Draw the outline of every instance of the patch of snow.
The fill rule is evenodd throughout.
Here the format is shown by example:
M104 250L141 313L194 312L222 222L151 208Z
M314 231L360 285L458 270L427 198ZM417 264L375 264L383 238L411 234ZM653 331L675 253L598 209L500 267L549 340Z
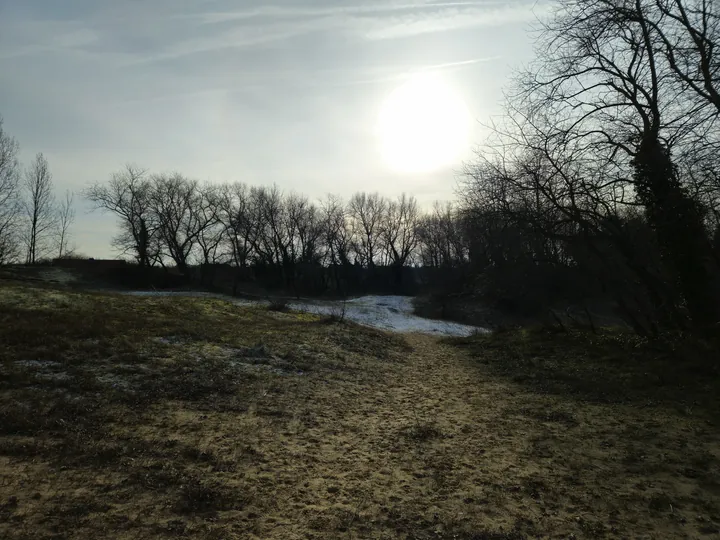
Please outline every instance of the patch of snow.
M414 332L442 336L469 336L476 332L487 333L488 329L452 322L422 318L413 314L413 297L391 295L387 296L369 295L346 301L344 307L342 301L319 300L315 301L298 301L289 303L290 309L321 315L341 314L344 308L346 319L362 325L400 333L409 333ZM220 298L238 305L255 305L266 303L239 299L215 293L186 291L136 291L125 293L137 296L182 296Z
M73 377L66 372L44 372L42 373L37 373L36 376L41 379L59 381L65 381L69 380Z
M129 391L133 391L131 383L126 376L122 376L110 373L106 373L98 376L96 378L97 381L118 390Z
M169 336L165 337L157 337L152 339L155 341L167 345L175 345L182 344L188 341L187 339L179 336Z
M61 364L60 362L48 360L18 360L13 363L20 366L42 369L50 369L59 367Z
M274 355L262 344L259 344L253 347L231 348L225 347L221 348L221 352L225 355L228 365L235 368L254 371L266 371L280 375L304 375L303 371L295 369L280 358Z
M54 387L49 387L46 385L31 385L26 387L26 389L32 392L40 393L44 396L51 394L70 402L82 402L85 398L84 396L71 392L64 388ZM24 406L29 408L28 404Z
M71 375L64 371L55 371L62 367L61 362L46 360L19 360L14 362L15 365L21 366L33 370L36 377L40 379L48 380L63 381L71 379Z
M405 296L385 296L369 295L346 301L344 308L346 319L363 325L401 333L414 332L447 336L468 336L476 332L487 332L488 330L458 323L422 318L413 314L413 298ZM341 314L343 309L343 303L339 301L316 303L290 303L292 309L323 315Z

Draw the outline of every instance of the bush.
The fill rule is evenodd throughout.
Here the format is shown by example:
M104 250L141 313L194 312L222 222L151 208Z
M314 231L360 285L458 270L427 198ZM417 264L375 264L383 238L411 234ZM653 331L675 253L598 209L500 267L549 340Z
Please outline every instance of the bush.
M271 300L268 306L268 310L276 312L286 312L290 310L289 305L287 299L276 298Z
M337 304L332 306L329 313L322 319L322 322L328 324L339 324L344 322L346 316L347 306L347 301L343 300L341 304Z

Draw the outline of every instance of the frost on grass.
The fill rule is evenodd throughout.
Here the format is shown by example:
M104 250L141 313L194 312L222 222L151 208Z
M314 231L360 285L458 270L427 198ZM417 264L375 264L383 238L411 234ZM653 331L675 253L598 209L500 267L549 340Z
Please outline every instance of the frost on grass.
M154 341L166 345L181 345L187 342L187 339L180 336L167 336L165 337L158 337L154 338Z
M289 362L271 353L269 349L263 344L259 344L252 347L243 347L239 348L231 347L214 347L215 351L215 358L225 360L230 367L244 371L257 372L267 372L279 375L302 375L305 373L300 369L298 369Z
M64 372L63 366L60 362L47 360L19 360L14 362L15 366L27 369L31 373L38 379L61 381L66 381L71 379L71 375L65 371Z

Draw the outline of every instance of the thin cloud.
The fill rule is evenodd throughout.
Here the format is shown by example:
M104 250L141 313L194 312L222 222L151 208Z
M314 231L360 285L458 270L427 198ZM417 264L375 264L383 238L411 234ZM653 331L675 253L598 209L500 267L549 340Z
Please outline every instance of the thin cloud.
M43 53L79 50L92 45L99 40L98 32L74 23L51 21L32 21L10 27L7 31L3 30L4 38L13 44L13 47L6 47L0 53L0 59L9 59Z
M448 10L430 17L424 14L419 14L391 19L375 19L364 35L368 40L382 40L403 38L425 34L451 31L483 26L497 26L510 23L526 22L534 19L537 13L529 4L517 7L509 7L497 9Z
M250 48L275 42L282 41L314 32L330 29L338 26L337 21L322 18L296 22L278 23L262 25L241 25L225 31L208 36L199 37L177 42L167 47L161 53L146 55L138 58L131 63L141 64L178 58L191 55L228 49L235 49Z
M257 24L244 20L228 29L169 44L160 52L147 54L131 62L141 64L173 59L191 55L229 49L245 49L266 45L320 32L334 32L369 40L381 40L398 39L432 33L448 32L477 27L529 21L536 16L531 4L525 4L515 7L496 8L497 4L484 2L454 2L442 3L434 2L425 4L404 4L386 8L353 6L316 8L290 8L269 6L257 9L252 13L281 14L301 13L312 16L274 20L263 24ZM387 12L396 12L407 10L399 14L388 15ZM217 14L206 14L217 19ZM249 11L242 16L247 19ZM239 22L239 15L234 21Z
M501 58L500 54L495 56L487 57L483 57L467 60L431 65L421 69L424 71L440 70L459 67L468 66L500 59Z
M410 74L420 72L433 72L451 70L464 68L481 63L488 62L501 58L501 56L492 56L460 61L424 66L395 66L384 68L386 72L394 74L380 77L374 77L335 82L330 84L333 86L349 86L380 83L383 82L392 82L405 80Z
M435 2L390 4L333 6L262 6L250 9L226 12L210 12L186 17L200 20L204 24L213 24L264 17L273 18L317 17L339 15L378 14L395 12L469 7L503 5L498 1L489 0L487 1Z
M117 104L121 106L195 98L213 98L231 93L269 90L281 86L285 88L314 88L343 87L401 81L407 78L411 73L454 70L468 68L478 64L498 60L501 56L493 56L429 65L410 65L394 64L352 69L332 69L316 70L308 77L308 72L295 70L255 71L246 71L236 72L234 81L228 80L221 84L205 85L201 79L197 88L187 89L187 83L182 83L183 90L178 92L166 89L160 91L122 100Z
M523 2L512 7L494 0L476 1L433 1L412 3L406 0L401 3L391 3L336 5L267 5L236 12L201 12L188 15L162 16L155 9L135 13L142 22L127 29L104 10L94 16L93 26L90 22L39 20L31 21L19 20L5 30L4 40L14 45L0 50L0 60L57 53L84 54L91 56L106 56L121 65L143 64L229 49L247 49L284 41L314 33L334 32L361 39L374 40L398 39L432 33L448 32L476 27L531 20L539 7ZM231 27L220 30L213 28L212 22L235 22ZM264 16L266 20L249 20Z

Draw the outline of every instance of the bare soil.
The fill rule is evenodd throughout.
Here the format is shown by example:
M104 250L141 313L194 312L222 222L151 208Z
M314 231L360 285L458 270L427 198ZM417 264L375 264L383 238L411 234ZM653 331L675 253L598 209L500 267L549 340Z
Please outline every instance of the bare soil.
M718 538L720 519L720 440L717 373L700 360L707 351L645 343L620 334L589 335L523 331L441 340L431 336L391 334L306 314L235 305L213 298L141 298L76 291L5 280L0 287L0 539L161 538L404 538L408 539L635 538Z

